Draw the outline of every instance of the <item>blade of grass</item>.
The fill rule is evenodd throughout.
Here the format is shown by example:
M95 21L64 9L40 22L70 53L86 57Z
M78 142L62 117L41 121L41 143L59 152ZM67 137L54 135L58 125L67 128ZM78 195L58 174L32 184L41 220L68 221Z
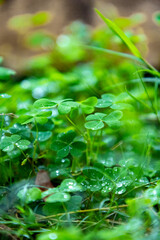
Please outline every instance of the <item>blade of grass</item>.
M136 71L136 73L141 72L145 72L150 73L150 74L155 76L160 77L160 73L159 72L148 69L143 69Z
M141 53L139 51L126 35L124 33L115 23L108 19L103 16L103 14L96 9L95 10L97 13L108 26L115 34L116 32L116 36L117 34L123 42L124 42L133 54L134 55L138 58L142 59Z
M103 14L96 9L95 10L97 13L101 18L115 34L120 38L133 54L133 55L142 60L145 65L150 69L154 71L159 72L149 63L147 62L149 61L144 60L141 54L134 44L131 41L125 34L115 23L103 16Z
M84 46L89 49L94 50L105 53L118 56L125 58L127 58L141 63L145 63L142 61L143 60L133 55L125 53L123 53L116 51L108 49L106 49L94 46Z
M159 118L158 113L156 110L156 109L153 104L152 100L149 95L147 88L144 82L143 81L143 80L138 70L137 72L138 74L142 85L146 94L148 99L150 102L152 111L153 111L156 116L158 122L160 122Z

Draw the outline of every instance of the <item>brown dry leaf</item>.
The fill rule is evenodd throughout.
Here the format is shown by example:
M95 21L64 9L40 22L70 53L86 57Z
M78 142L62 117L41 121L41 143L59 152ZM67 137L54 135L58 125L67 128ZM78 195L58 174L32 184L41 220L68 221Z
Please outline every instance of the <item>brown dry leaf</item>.
M54 187L50 180L50 178L48 172L45 170L40 170L37 174L35 182L35 185L42 186L42 189L41 186L40 188L39 186L40 190L45 191L46 189L44 188L43 187L52 188Z

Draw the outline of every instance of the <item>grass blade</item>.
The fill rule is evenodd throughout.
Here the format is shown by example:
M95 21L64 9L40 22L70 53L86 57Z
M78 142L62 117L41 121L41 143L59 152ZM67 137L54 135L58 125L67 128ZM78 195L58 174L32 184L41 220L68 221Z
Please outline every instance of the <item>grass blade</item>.
M142 59L141 53L139 51L135 46L124 33L115 23L108 19L103 16L103 14L96 9L95 10L97 13L108 26L114 33L117 33L115 34L119 36L119 37L125 44L130 50L133 54L134 55L138 58Z
M84 46L89 49L94 50L105 53L114 55L119 56L121 57L130 59L144 64L143 60L133 55L129 54L116 51L108 49L101 48L96 46Z

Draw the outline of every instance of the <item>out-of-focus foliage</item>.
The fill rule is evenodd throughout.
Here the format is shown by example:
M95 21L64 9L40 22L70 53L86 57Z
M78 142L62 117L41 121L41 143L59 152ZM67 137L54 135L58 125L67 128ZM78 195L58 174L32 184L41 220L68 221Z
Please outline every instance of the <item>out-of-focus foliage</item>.
M158 26L160 26L160 11L159 11L155 13L154 14L153 19Z
M0 58L0 156L0 223L2 227L0 231L2 236L12 236L22 239L48 240L53 239L117 240L121 239L132 240L139 240L159 239L160 176L159 153L160 149L159 106L160 102L159 93L160 73L145 60L140 50L144 43L145 37L141 35L135 35L131 28L137 24L137 20L133 16L129 19L122 18L114 23L100 14L110 28L91 29L87 26L79 22L72 23L65 33L56 38L49 33L37 29L30 32L30 28L46 23L48 16L44 13L38 13L34 15L17 16L9 22L14 29L26 30L24 34L25 44L33 50L43 50L43 54L37 55L26 61L23 77L17 77L14 71L3 66L3 59Z
M41 26L48 23L51 19L51 14L49 12L45 12L39 12L35 14L25 14L12 17L9 21L8 24L10 28L19 32L26 32L28 30L32 28Z

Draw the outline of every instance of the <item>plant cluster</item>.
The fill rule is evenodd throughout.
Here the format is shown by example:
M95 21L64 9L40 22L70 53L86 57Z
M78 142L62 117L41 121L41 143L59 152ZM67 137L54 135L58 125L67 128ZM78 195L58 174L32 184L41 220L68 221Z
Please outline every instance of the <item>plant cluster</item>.
M143 44L144 37L140 35L135 36L130 29L137 24L137 18L119 19L116 24L97 12L109 27L92 31L86 26L81 23L73 23L70 27L69 33L61 35L56 39L45 33L33 31L25 38L30 47L40 48L45 46L46 50L44 54L33 57L26 63L26 69L23 77L16 77L16 71L0 66L0 93L0 177L0 225L1 239L27 239L48 240L52 239L65 240L69 239L78 240L82 238L86 240L117 240L121 239L132 240L159 239L160 235L159 229L160 219L159 211L160 201L160 175L159 153L160 149L159 108L160 99L158 91L160 80L160 73L144 59L135 44ZM37 18L27 15L30 20L28 29ZM40 22L48 21L47 15L39 14L42 18ZM17 23L12 19L12 26ZM4 60L0 58L1 65ZM127 53L129 49L132 54Z

